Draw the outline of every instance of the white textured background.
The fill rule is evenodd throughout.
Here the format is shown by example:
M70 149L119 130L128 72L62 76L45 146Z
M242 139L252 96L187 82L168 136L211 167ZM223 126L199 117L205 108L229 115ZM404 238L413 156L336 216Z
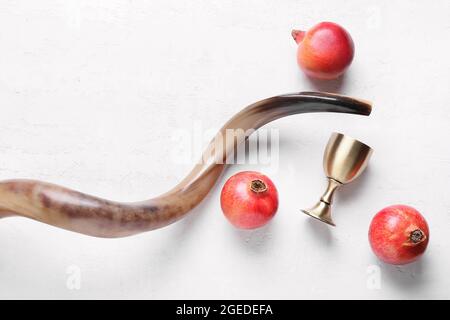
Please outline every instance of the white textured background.
M373 101L375 110L370 118L330 114L299 115L274 122L267 127L280 129L280 165L278 170L246 165L230 167L214 191L188 218L163 229L128 238L111 240L82 236L19 217L0 220L0 298L412 298L450 298L450 154L449 1L179 1L100 0L92 1L5 1L0 1L0 179L19 178L41 179L111 199L128 201L141 200L166 191L190 171L191 164L174 162L174 151L181 147L173 137L172 130L189 130L201 124L205 129L220 127L229 117L249 103L272 95L310 89L340 92ZM421 262L402 267L386 266L375 259L368 246L367 231L371 218L381 207L397 203L411 204L423 213L431 226L431 242ZM350 30L356 45L355 61L343 80L323 84L310 82L298 70L295 59L296 47L290 35L291 27L307 28L322 20L336 21ZM326 185L321 163L323 149L331 131L343 131L371 145L376 150L368 170L358 181L342 189L337 198L334 213L338 228L332 229L301 214L299 209L314 204ZM251 232L235 231L222 216L219 204L219 190L228 176L245 168L269 173L280 191L280 207L277 216L267 228ZM367 285L373 265L381 267L381 289ZM72 291L66 284L73 269L81 273L81 289Z

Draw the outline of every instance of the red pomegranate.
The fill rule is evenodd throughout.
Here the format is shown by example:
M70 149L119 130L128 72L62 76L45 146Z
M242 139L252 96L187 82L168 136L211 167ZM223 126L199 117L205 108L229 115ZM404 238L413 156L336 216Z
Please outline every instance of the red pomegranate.
M369 232L369 241L373 251L379 259L390 264L400 265L410 263L418 259L426 250L429 239L429 229L426 221L422 215L415 209L409 206L403 205L394 205L385 208L378 212L374 217L370 225Z
M245 229L252 229L260 227L266 224L276 213L278 206L278 193L276 188L272 181L266 176L260 173L251 171L245 171L236 174L229 178L225 184L221 192L221 206L224 214L231 224L238 228Z
M321 22L307 31L292 30L292 35L294 39L298 44L297 59L298 64L303 71L310 77L321 79L334 79L343 74L352 62L354 55L354 43L349 33L342 27L336 23L328 22Z

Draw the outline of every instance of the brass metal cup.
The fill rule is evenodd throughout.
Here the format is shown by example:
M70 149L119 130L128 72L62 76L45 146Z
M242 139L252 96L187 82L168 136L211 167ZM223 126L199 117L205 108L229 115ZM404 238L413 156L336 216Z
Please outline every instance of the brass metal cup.
M340 133L333 133L329 140L324 153L323 164L324 170L328 180L328 185L326 190L317 204L311 208L306 210L301 210L306 214L330 225L335 226L331 214L331 206L334 193L339 186L350 183L360 175L367 166L370 157L373 151L370 147L363 143L350 137Z

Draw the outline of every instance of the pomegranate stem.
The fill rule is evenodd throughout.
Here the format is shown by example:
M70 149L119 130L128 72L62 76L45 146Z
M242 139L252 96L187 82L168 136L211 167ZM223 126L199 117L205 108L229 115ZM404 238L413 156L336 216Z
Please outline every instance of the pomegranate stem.
M300 30L294 30L296 29L292 30L291 34L296 43L299 44L303 39L305 35L305 32Z

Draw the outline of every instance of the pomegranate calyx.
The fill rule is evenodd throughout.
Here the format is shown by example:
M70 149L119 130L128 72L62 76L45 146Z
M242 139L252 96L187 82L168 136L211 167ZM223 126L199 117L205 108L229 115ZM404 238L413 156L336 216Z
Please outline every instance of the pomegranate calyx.
M257 193L261 193L267 191L267 186L263 181L259 179L256 179L251 181L250 188L253 192Z
M420 229L414 229L410 234L409 239L413 244L417 244L422 242L426 240L426 236L424 232Z
M305 31L297 30L293 29L291 33L292 36L296 43L299 44L304 38L306 32Z

